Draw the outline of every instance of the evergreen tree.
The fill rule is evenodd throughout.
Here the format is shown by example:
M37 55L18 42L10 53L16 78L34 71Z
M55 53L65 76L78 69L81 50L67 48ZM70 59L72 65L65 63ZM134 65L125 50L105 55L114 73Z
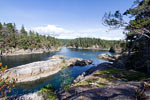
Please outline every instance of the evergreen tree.
M128 56L130 60L128 65L132 65L135 69L144 70L146 70L149 74L150 72L150 36L150 0L136 0L133 5L132 7L127 10L122 14L118 11L117 10L114 14L110 13L107 13L105 14L103 20L104 18L104 25L107 25L111 27L116 28L124 27L124 28L129 31L126 34L126 50L128 50ZM129 16L129 18L133 18L128 23L123 20L124 15ZM131 54L132 51L132 56Z
M21 30L19 32L16 28L16 25L11 23L4 23L3 26L0 22L0 47L3 51L4 53L7 50L14 48L27 49L31 49L46 48L50 49L52 47L50 46L56 47L60 46L60 44L58 40L57 39L50 36L45 36L39 35L39 34L32 31L29 31L29 33L26 31L23 25L22 26Z

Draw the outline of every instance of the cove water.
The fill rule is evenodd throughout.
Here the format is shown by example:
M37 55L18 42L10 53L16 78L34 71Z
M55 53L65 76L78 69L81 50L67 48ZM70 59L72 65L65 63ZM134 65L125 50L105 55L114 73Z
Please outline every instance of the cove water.
M65 47L60 50L61 51L50 53L36 54L24 55L14 56L2 57L0 58L0 62L2 62L5 66L7 63L8 67L9 68L10 68L25 64L37 61L48 60L49 58L50 57L54 55L62 55L66 57L67 59L75 57L80 58L91 60L93 61L93 64L82 67L80 66L75 66L68 68L65 69L61 71L54 75L50 76L46 78L43 78L39 80L32 82L23 83L19 84L16 84L16 86L8 95L8 96L17 95L21 95L29 93L38 91L43 87L46 85L51 84L55 87L53 88L59 89L63 84L66 80L74 81L72 80L74 79L83 72L89 69L90 68L95 66L103 62L107 62L96 57L99 55L102 54L112 54L107 51L103 51L82 49L70 49Z

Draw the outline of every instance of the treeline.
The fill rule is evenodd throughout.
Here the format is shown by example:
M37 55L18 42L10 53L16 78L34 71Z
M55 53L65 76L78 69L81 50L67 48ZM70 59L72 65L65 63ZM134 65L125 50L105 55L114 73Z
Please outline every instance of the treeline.
M16 29L16 25L12 23L6 23L8 24L4 23L5 24L0 23L0 49L3 51L8 49L11 48L27 49L31 49L31 50L35 48L37 49L40 48L47 48L49 49L53 47L57 47L60 46L60 42L55 38L50 36L40 35L39 34L39 33L31 31L27 32L24 27L23 25L21 29L21 30Z
M66 45L71 41L73 40L71 39L59 39L59 40L62 46L63 44L63 46Z
M75 47L76 48L80 48L78 47L82 48L86 48L90 47L104 49L108 49L112 47L116 49L119 49L124 46L124 41L110 40L104 40L96 38L78 38L74 39L68 42L67 45L68 46Z

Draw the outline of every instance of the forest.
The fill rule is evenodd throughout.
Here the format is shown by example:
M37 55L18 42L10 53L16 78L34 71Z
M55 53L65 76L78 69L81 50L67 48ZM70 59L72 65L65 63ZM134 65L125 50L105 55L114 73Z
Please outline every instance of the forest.
M110 49L112 47L116 49L121 49L119 48L124 47L125 43L123 40L104 40L96 38L75 38L77 39L70 40L67 44L67 46L69 46L77 48L81 47L82 48L86 48L90 47L102 49Z
M59 47L61 45L59 41L55 38L50 36L41 35L38 33L30 30L28 33L27 31L24 27L23 25L21 29L21 30L16 29L16 25L13 23L6 23L8 24L4 23L5 24L0 23L0 48L3 52L4 51L8 49L13 48L26 49L24 50L29 49L31 50L35 48L37 49L40 48L49 48L49 49L53 47Z

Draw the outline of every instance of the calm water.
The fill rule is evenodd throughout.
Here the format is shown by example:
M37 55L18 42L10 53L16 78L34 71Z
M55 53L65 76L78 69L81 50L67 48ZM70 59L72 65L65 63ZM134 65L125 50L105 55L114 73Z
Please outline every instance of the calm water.
M56 89L58 89L63 85L64 81L68 80L71 81L70 79L74 79L75 78L84 71L88 70L90 68L95 66L101 63L106 61L102 60L101 60L96 57L100 54L110 54L109 52L105 51L86 50L73 49L70 49L63 47L59 52L55 52L51 53L40 54L24 55L18 56L2 57L0 60L3 64L7 64L9 69L16 66L25 64L37 61L46 60L50 57L57 54L66 56L66 58L70 58L75 57L92 60L94 64L83 67L77 66L76 66L69 68L63 70L54 75L50 76L46 78L42 79L32 82L25 83L19 84L17 84L16 88L12 90L12 92L8 95L17 94L15 95L21 94L19 95L31 92L34 92L39 90L44 86L48 84L52 84Z

